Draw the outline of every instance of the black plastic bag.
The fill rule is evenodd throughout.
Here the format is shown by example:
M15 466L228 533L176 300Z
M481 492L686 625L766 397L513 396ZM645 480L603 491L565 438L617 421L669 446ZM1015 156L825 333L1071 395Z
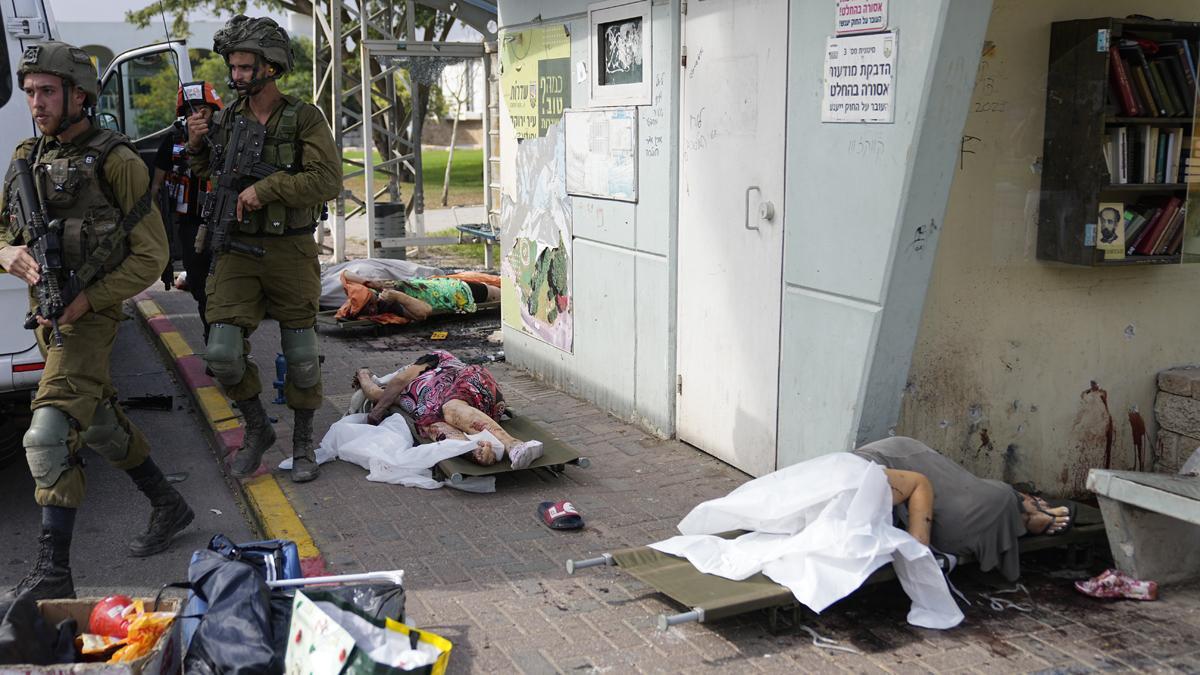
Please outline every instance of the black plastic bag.
M76 631L76 622L72 619L66 619L53 628L41 615L34 600L27 593L16 597L8 594L0 599L0 664L45 665L75 663L74 635Z
M208 608L198 626L185 656L184 673L207 675L256 675L282 672L283 656L276 648L275 628L272 623L272 595L263 577L253 566L244 562L231 560L213 551L199 551L189 568L189 582L194 592L208 603ZM286 623L282 635L286 639Z

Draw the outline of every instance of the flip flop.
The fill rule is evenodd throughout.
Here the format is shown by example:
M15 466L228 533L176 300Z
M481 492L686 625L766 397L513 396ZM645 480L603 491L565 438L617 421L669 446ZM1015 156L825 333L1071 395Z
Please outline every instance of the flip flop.
M540 520L551 529L562 530L580 529L584 527L583 517L570 501L563 500L556 502L545 501L540 503L537 510Z
M1074 523L1077 509L1074 502L1063 500L1055 500L1056 503L1050 503L1043 500L1039 501L1035 501L1035 510L1045 515L1050 516L1050 520L1044 529L1041 532L1035 533L1039 536L1056 536L1064 534L1070 530ZM1058 516L1048 510L1051 508L1063 507L1064 505L1067 509L1067 522L1058 530L1051 532L1050 530L1055 526L1055 520ZM1043 504L1047 505L1045 508Z

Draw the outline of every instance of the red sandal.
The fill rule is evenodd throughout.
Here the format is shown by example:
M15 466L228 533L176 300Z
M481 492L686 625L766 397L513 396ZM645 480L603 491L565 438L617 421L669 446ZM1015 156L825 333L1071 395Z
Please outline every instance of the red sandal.
M583 517L570 501L564 500L556 502L540 502L538 509L538 513L542 522L552 529L561 530L567 530L580 529L584 527Z

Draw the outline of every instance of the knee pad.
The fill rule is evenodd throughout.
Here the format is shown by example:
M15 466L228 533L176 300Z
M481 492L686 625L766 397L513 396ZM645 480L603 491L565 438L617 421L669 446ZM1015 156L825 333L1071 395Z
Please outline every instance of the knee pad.
M92 423L84 432L81 437L82 442L107 460L113 463L122 462L128 456L130 435L125 429L121 427L112 405L111 401L105 400L98 404Z
M74 465L68 445L70 429L70 418L59 409L49 406L34 409L30 426L23 439L28 466L38 488L51 489L64 473Z
M320 380L319 340L314 328L310 327L302 329L281 329L281 341L283 353L288 366L288 377L298 388L309 388L318 384Z
M243 350L243 333L241 328L230 324L211 324L209 337L204 358L218 382L226 386L234 386L241 382L245 371L245 364Z

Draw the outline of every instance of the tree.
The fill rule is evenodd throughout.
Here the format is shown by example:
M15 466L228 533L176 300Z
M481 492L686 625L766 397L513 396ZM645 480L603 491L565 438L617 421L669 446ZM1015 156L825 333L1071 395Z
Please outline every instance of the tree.
M162 21L165 15L172 15L172 35L182 37L188 34L187 13L198 10L206 10L218 16L230 16L240 13L246 13L251 3L247 0L154 0L141 9L126 12L126 20L140 28ZM445 41L456 19L445 12L419 5L414 9L417 38L424 41ZM358 36L357 32L340 42L347 83L359 81ZM288 11L310 17L314 15L314 2L310 0L255 0L255 6L267 9ZM423 120L432 110L443 110L447 107L439 89L426 84L419 84L417 90L422 104L418 113ZM400 110L400 135L406 139L412 113L412 106L401 78L397 76L396 81ZM397 0L391 0L394 4L394 11L390 13L392 34L399 33L405 22L405 4ZM299 78L302 70L308 74L308 95L304 99L311 100L311 76L313 48L310 42L308 52L308 68L302 69L298 62L294 74ZM375 147L388 148L386 134L377 131L374 135ZM373 93L382 101L384 92L380 80L374 80ZM347 9L342 8L342 25L349 25L354 19ZM376 61L369 64L373 76L383 72ZM401 175L407 180L411 180L411 173L404 168ZM391 37L371 33L371 39ZM306 85L298 78L294 86L298 88ZM349 110L357 112L356 106L348 105ZM381 21L382 14L372 20ZM327 5L321 5L323 12Z

